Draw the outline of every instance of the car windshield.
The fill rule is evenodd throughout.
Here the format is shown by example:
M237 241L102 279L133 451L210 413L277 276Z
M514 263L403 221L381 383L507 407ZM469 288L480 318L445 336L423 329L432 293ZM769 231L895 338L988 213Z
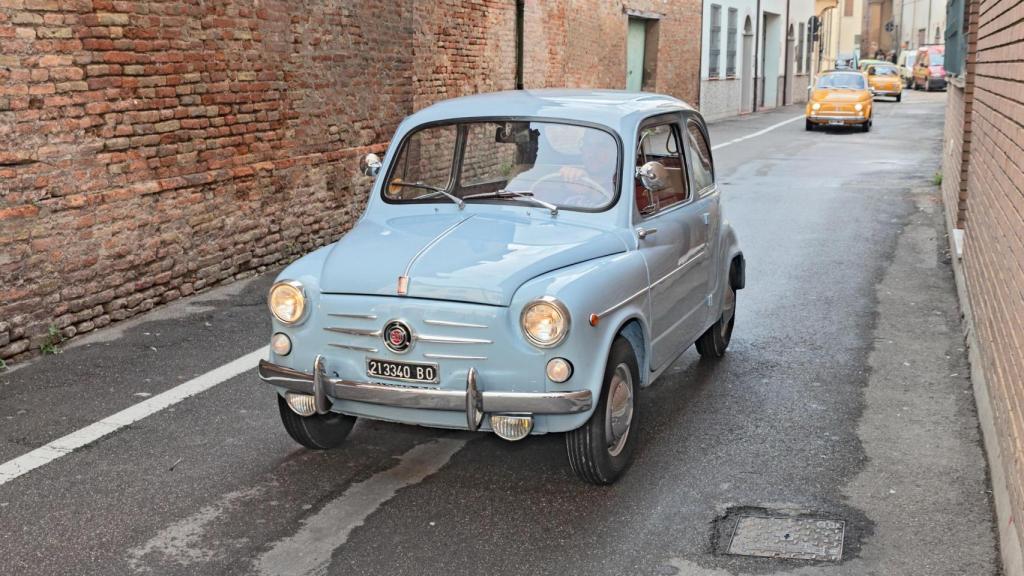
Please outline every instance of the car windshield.
M877 65L872 67L871 74L878 76L896 76L899 74L898 70L895 66L883 65Z
M847 73L845 74L827 74L820 77L816 85L817 89L841 89L862 90L866 89L865 81L863 75Z
M940 53L929 53L929 65L934 66L942 66L944 63L944 54Z
M595 211L607 208L615 197L617 168L619 156L618 144L610 134L600 129L555 122L498 120L461 122L429 126L418 130L405 139L389 172L383 194L388 202L508 202L549 208Z

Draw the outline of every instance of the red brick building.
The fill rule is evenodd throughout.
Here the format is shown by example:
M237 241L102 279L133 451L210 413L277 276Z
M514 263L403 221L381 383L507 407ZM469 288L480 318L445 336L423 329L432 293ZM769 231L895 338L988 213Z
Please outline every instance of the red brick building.
M205 288L255 274L338 238L360 213L370 182L355 173L359 156L383 149L397 123L406 115L441 98L525 86L626 87L628 29L644 29L642 62L643 88L673 94L697 105L701 7L700 0L525 0L459 0L379 3L354 0L163 0L0 0L0 359L22 359L54 340L83 333Z
M1024 574L1021 550L1024 546L1024 469L1024 18L1024 4L1018 0L953 0L948 7L946 39L946 68L953 73L948 93L944 149L943 194L953 247L962 254L954 262L965 320L976 395L992 471L1004 563L1007 574Z

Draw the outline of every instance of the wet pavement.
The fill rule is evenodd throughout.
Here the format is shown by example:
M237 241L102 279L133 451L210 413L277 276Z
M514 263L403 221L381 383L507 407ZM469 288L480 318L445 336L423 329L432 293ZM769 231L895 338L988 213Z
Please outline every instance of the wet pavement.
M702 363L692 349L640 396L641 442L633 466L615 486L598 488L580 483L568 468L560 434L511 443L486 435L359 421L344 447L322 454L301 449L288 438L279 422L274 395L250 369L0 485L0 574L673 574L719 576L727 574L998 575L990 498L937 189L932 181L941 161L944 94L906 93L903 103L878 102L872 132L806 132L796 107L713 124L710 128L725 214L736 227L747 258L747 288L740 292L734 340L724 360ZM264 301L271 274L192 298L91 336L26 366L0 374L0 465L265 346L270 329ZM741 517L811 518L845 523L840 563L734 555L729 546Z

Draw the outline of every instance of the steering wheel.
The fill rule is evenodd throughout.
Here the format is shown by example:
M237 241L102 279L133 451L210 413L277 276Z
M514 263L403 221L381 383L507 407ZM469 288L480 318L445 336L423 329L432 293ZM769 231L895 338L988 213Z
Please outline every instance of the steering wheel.
M563 184L574 185L590 188L599 193L604 200L610 201L611 197L605 191L603 186L588 176L584 175L572 181L565 180L565 177L559 172L554 172L538 179L529 187L529 193L535 196L535 189L542 184L557 179L561 180ZM585 206L587 203L572 202L578 199L592 200L585 194L576 194L564 198L562 203L580 206Z

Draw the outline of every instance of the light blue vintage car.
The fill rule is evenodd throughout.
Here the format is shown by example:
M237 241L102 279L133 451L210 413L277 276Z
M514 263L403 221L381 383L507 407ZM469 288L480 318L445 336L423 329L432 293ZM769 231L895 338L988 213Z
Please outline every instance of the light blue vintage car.
M569 461L574 471L588 483L612 483L628 465L637 442L638 394L694 342L702 357L721 358L732 336L737 291L744 286L745 263L732 227L722 216L706 128L700 114L680 100L660 95L617 91L537 90L486 94L443 101L410 116L399 126L383 162L371 153L363 161L363 172L376 178L364 215L342 239L302 257L284 270L268 295L273 321L270 359L259 364L259 376L277 389L284 428L299 443L314 450L339 446L359 417L444 428L490 431L510 441L532 434L565 433Z

